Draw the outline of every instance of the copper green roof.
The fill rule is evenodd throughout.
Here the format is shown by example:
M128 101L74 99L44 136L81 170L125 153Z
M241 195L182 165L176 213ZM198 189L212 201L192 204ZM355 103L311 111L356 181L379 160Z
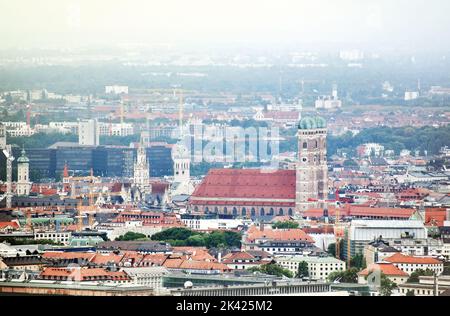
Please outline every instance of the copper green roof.
M29 159L26 157L26 153L24 149L22 149L21 155L18 159L17 162L20 163L29 163Z
M325 119L323 117L317 116L313 117L307 116L303 118L302 118L299 123L298 128L303 130L314 129L319 129L326 128L327 124Z

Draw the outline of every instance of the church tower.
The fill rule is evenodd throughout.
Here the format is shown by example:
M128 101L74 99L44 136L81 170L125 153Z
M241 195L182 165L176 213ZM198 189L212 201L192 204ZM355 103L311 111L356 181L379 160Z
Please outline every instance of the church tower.
M17 161L18 165L18 172L17 191L17 195L29 195L30 193L31 187L31 183L29 180L29 160L26 156L26 153L24 149L23 149L20 156Z
M310 208L321 207L323 203L328 197L328 177L326 141L327 131L325 118L320 117L306 117L300 120L298 128L298 159L296 167L296 209L297 213L301 214Z
M151 193L151 187L149 181L149 164L147 159L146 150L142 136L137 152L137 158L134 165L134 185L139 188L141 194Z
M190 159L189 154L186 148L182 144L178 144L173 147L172 153L173 164L174 174L174 182L182 183L190 180Z

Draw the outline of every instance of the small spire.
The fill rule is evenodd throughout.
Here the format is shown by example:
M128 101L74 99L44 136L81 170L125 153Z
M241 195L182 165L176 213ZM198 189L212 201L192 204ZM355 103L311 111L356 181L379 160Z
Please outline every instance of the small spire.
M69 177L69 175L67 161L65 161L65 163L63 173L63 177L65 178Z

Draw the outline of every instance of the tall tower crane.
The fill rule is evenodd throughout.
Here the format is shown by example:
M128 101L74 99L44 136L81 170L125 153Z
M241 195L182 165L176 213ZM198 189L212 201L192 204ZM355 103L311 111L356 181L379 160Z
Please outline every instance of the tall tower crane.
M6 190L6 207L11 209L12 205L12 163L14 160L12 153L11 145L6 145L6 147L3 151L4 156L5 154L6 160L6 185L7 183Z
M342 234L340 220L340 210L339 206L337 206L335 212L335 224L334 228L335 240L335 255L337 259L340 259L340 243L342 238Z
M82 203L83 199L81 198L80 197L77 207L77 231L82 231L83 227L83 216L81 211L82 207Z
M340 206L336 206L335 217L335 231L334 229L335 234L336 242L335 240L336 258L341 260L340 256L341 252L341 242L345 236L345 231L347 234L347 256L346 254L347 260L347 268L351 267L350 266L351 256L351 252L350 245L351 247L350 238L350 232L349 228L345 229L344 228L342 224L341 219Z
M184 107L183 94L183 90L180 89L179 102L179 122L180 134L180 138L182 138L183 134L183 117Z

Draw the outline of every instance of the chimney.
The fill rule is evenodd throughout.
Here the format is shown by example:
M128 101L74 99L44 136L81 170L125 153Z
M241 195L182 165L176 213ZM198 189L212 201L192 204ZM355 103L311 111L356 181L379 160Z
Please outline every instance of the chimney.
M264 231L264 223L262 220L260 223L260 231Z
M218 252L218 261L220 264L222 259L221 256L221 252Z

